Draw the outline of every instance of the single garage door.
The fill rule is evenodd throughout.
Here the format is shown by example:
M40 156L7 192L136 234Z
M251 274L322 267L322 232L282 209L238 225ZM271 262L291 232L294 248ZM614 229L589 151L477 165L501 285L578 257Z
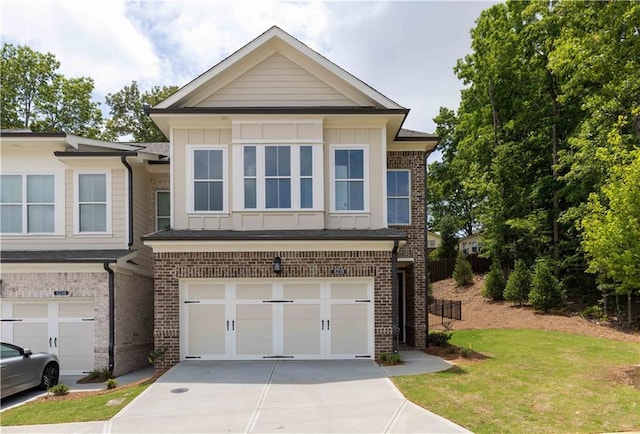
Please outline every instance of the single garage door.
M374 321L373 279L343 279L332 281L292 280L249 281L243 280L209 280L191 279L180 281L180 303L181 359L269 359L273 358L324 359L372 358L374 353Z
M30 349L34 352L47 352L57 355L60 360L62 375L80 375L94 369L94 304L92 299L70 300L53 300L41 299L32 301L18 300L3 300L2 306L1 335L2 341L12 343L22 347Z

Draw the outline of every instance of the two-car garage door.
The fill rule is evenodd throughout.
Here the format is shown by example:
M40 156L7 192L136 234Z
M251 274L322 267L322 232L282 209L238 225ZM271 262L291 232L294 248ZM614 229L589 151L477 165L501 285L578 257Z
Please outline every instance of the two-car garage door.
M370 358L374 353L373 320L374 316L373 279L323 281L301 280L274 280L260 281L236 280L208 280L194 279L180 281L180 301L181 359L263 359L276 358L321 359Z

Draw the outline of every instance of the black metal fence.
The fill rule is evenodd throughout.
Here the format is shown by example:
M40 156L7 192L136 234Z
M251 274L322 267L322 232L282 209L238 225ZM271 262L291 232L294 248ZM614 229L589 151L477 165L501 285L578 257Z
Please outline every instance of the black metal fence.
M462 320L462 302L460 301L440 299L429 298L429 313L443 318L447 318L457 320Z
M454 270L456 259L454 258L450 258L434 261L428 261L429 278L431 282L435 282L446 279L451 278ZM489 271L491 263L490 259L480 257L476 254L466 256L471 265L474 274L483 274Z

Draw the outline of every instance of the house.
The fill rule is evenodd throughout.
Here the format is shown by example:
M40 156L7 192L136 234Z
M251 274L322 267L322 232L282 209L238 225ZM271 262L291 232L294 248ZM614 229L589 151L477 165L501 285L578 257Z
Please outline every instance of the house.
M147 150L144 146L104 142L60 133L35 133L28 131L1 131L0 136L0 239L1 243L0 262L1 339L37 351L44 351L59 355L62 374L79 374L107 368L117 375L148 365L147 357L153 348L153 281L151 249L142 243L141 237L156 229L150 208L154 201L151 191L169 187L158 180L158 172L169 172L162 164L159 152Z
M421 348L425 346L425 160L439 139L434 135L401 129L409 111L361 81L277 27L273 27L146 112L170 140L170 163L157 164L169 170L163 186L155 185L151 196L168 188L168 226L141 238L154 252L154 336L156 349L166 353L159 370L183 360L302 359L371 358L397 350L400 341Z
M483 234L480 232L461 238L458 243L458 250L466 254L477 254L481 251L482 245L482 240Z
M430 253L435 250L439 247L442 241L440 234L431 231L427 231L427 248L429 253Z

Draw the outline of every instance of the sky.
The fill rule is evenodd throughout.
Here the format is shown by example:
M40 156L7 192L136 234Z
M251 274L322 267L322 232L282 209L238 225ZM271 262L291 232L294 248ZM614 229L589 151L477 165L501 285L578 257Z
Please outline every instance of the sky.
M184 85L274 25L279 27L397 103L412 110L403 127L424 132L435 132L434 119L441 106L457 109L463 85L453 71L456 61L470 52L470 30L482 10L491 6L496 1L315 1L297 2L237 0L233 1L199 0L168 1L72 0L0 0L0 31L2 42L28 46L37 51L53 53L61 64L60 72L67 77L91 76L95 83L94 99L104 105L104 95L118 91L135 79L143 91L155 85Z

